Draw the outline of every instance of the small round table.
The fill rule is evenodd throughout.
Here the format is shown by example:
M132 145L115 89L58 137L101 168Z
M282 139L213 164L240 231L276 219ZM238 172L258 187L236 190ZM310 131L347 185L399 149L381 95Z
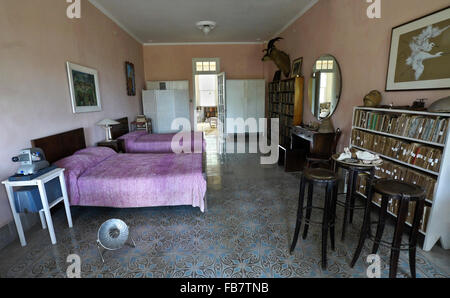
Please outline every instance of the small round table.
M345 240L345 235L348 216L349 218L349 223L353 223L353 216L354 210L360 209L364 209L366 205L355 206L356 197L363 197L360 193L356 191L356 186L357 179L360 174L368 175L368 180L366 186L366 199L368 199L372 183L375 178L375 166L381 165L383 163L372 164L366 164L361 161L357 162L349 162L345 160L338 160L340 154L334 154L332 158L334 166L334 170L337 174L338 169L341 168L347 170L349 174L349 178L347 184L346 197L345 202L337 201L337 205L345 208L343 222L341 241Z

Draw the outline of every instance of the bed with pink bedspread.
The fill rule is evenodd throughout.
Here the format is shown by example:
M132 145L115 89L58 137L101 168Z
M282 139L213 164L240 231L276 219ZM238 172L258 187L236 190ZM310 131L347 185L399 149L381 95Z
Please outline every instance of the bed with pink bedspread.
M194 153L201 153L205 151L206 143L203 136L203 132L184 132L177 138L175 133L161 134L149 134L145 131L134 131L120 136L118 139L123 141L124 147L126 153L178 153L173 151L173 144L179 145L182 149L185 145L189 152Z
M55 162L58 167L65 168L65 176L71 205L82 206L93 206L123 208L188 205L199 207L203 213L205 209L206 180L203 175L202 160L202 153L184 154L119 154L107 147L90 147L78 151L71 155Z

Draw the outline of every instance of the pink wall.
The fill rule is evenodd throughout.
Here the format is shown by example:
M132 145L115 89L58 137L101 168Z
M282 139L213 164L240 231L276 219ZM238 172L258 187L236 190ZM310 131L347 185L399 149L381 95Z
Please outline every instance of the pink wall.
M409 105L417 98L428 98L428 105L435 100L449 95L449 90L394 92L384 92L385 88L391 32L392 28L448 6L448 0L435 0L431 1L415 0L382 0L382 19L369 19L365 13L369 4L364 0L319 0L319 2L280 35L285 38L277 46L288 53L292 59L303 56L303 73L306 78L305 82L306 86L314 61L323 54L331 54L336 57L341 67L343 84L343 88L340 102L332 120L336 128L340 127L344 132L339 146L340 150L347 146L350 138L352 107L363 104L363 97L371 90L375 89L381 91L384 98L382 104ZM307 101L307 93L305 93L304 123L315 120L310 111ZM274 66L270 65L265 70L266 80L271 81L275 70Z
M264 78L263 62L261 61L263 44L218 44L216 45L164 45L144 46L145 79L149 81L168 80L190 80L190 86L191 96L193 99L192 70L192 58L221 58L221 71L226 73L227 79L260 79Z
M189 80L191 100L194 98L192 58L220 58L221 67L221 71L226 73L226 79L264 79L264 66L261 60L264 46L261 44L229 44L201 45L160 45L144 46L144 58L145 80L148 81L171 80ZM190 108L191 125L194 126L194 111L193 104L191 101Z
M88 145L93 145L104 138L104 130L95 126L96 122L107 117L112 119L127 116L133 119L141 110L141 100L140 91L143 87L144 78L142 46L94 7L86 0L82 1L82 19L69 20L66 16L67 1L53 0L22 0L18 1L0 0L0 109L2 113L0 120L0 138L1 142L0 155L0 179L4 180L17 169L17 165L9 161L21 149L29 147L31 139L42 137L84 126ZM94 113L73 114L70 100L65 62L72 62L97 69L99 73L99 82L103 111ZM124 61L133 62L136 68L137 96L131 97L126 96L125 70ZM0 186L0 227L12 220L4 187Z

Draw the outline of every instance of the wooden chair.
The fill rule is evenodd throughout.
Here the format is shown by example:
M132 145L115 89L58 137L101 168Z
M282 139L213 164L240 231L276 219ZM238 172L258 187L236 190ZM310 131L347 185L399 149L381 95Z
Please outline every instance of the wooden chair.
M306 168L310 168L314 165L316 164L320 166L320 165L324 165L329 169L333 168L332 167L332 161L331 157L336 153L336 148L342 133L342 131L338 128L335 133L335 136L331 145L329 148L329 152L325 154L320 155L310 154L306 157Z

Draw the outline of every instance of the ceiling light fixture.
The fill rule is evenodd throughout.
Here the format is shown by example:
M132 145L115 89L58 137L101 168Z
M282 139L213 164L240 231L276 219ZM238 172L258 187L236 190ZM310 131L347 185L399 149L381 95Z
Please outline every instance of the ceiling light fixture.
M210 21L199 21L201 22L197 22L196 25L198 29L202 30L205 35L208 35L212 29L213 30L216 26L216 22Z

